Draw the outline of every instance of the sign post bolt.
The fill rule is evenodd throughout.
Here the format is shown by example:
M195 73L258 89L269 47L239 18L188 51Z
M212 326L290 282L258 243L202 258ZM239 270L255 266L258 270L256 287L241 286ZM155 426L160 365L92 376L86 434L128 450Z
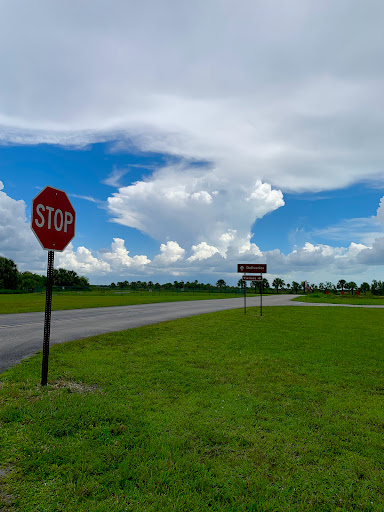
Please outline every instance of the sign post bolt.
M43 350L42 369L42 373L41 386L47 386L48 368L49 348L50 338L51 315L52 297L53 276L54 264L54 251L50 250L48 252L47 279L46 286L46 299L45 310L44 331Z

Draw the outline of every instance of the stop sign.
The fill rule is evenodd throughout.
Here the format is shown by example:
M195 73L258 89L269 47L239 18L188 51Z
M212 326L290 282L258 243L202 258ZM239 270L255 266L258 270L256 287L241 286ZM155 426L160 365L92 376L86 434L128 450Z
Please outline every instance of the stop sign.
M68 244L73 238L75 234L75 211L70 202L65 192L48 186L47 186L32 200L31 228L44 249L59 251L63 251Z

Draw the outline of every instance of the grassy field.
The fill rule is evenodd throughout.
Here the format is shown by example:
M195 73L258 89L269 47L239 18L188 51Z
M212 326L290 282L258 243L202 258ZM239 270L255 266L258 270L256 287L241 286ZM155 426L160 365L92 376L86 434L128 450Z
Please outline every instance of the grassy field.
M242 296L241 294L209 292L168 292L164 291L156 292L133 292L55 292L53 295L52 310L57 310L78 309L139 304L180 301L202 300L238 297ZM0 314L44 311L45 307L45 293L34 293L32 294L16 294L0 295ZM248 296L252 296L249 292Z
M251 307L246 316L239 310L204 315L92 338L51 347L49 386L40 388L41 354L0 375L0 510L29 512L218 511L382 511L384 494L384 408L383 365L384 343L382 332L384 310L332 308L265 308L262 320Z
M314 303L346 304L365 305L384 305L384 297L380 296L373 296L357 295L345 294L343 297L339 294L334 294L314 293L316 294L304 295L298 298L292 300L297 301L304 301Z

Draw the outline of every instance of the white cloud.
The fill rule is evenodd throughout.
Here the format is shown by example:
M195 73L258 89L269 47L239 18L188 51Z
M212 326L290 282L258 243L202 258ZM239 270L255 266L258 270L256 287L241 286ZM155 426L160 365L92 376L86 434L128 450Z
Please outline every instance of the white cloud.
M216 247L208 245L206 242L201 242L200 244L192 246L192 250L193 254L187 260L191 262L197 260L202 261L200 260L205 260L211 257L217 253L219 253L219 251Z
M121 177L122 178L129 171L126 169L115 169L107 176L108 177L101 182L105 184L116 188L120 186Z
M103 260L108 262L113 270L119 270L124 269L135 268L139 267L141 269L146 265L150 263L150 259L149 259L144 255L136 255L132 257L129 256L129 251L126 249L124 240L119 238L114 238L111 247L111 251L106 250L101 253L101 256Z
M155 257L153 261L154 264L165 265L171 264L183 259L185 254L185 249L179 246L178 242L169 241L165 244L161 244L160 249L160 254Z
M26 203L22 200L16 200L7 195L4 191L4 184L0 181L0 255L16 261L19 265L20 270L29 270L40 271L44 269L44 262L46 266L46 255L32 231L26 217Z
M60 253L56 253L55 261L55 265L58 269L60 267L76 271L81 275L93 276L94 274L99 275L103 275L110 272L111 268L110 264L92 255L91 251L83 246L79 247L74 251L73 246L71 242L64 251Z
M202 191L192 193L190 197L191 199L201 203L210 204L212 201L212 195L210 194L206 191L202 190Z
M274 189L267 183L251 180L247 182L236 184L223 177L220 168L190 167L186 164L182 166L170 166L160 169L144 181L139 181L129 186L121 188L108 199L108 207L114 221L130 227L136 228L160 241L169 239L176 240L184 247L198 244L202 241L217 247L221 253L225 252L234 235L240 240L248 237L250 229L256 219L284 205L282 193Z
M377 219L384 227L384 198L383 196L380 200L380 202L379 206L377 210Z
M109 249L91 250L83 246L75 248L72 242L62 253L58 252L55 256L55 268L62 267L74 270L91 278L91 282L110 282L124 276L130 280L137 278L168 280L170 275L182 277L189 276L194 279L205 275L211 283L219 276L236 283L236 266L240 259L247 262L267 263L269 272L268 277L281 276L288 280L303 280L303 276L316 281L338 279L342 276L358 281L359 279L369 281L373 278L379 278L384 260L384 237L377 238L371 246L353 242L346 247L333 247L325 244L307 243L288 254L284 254L278 249L263 252L251 241L251 233L241 238L236 230L227 229L218 236L218 246L211 244L204 240L196 244L187 245L185 249L175 240L160 244L160 251L152 260L145 255L131 255L123 239L115 237ZM36 272L45 273L46 265L46 251L42 250L30 228L30 224L26 216L26 206L24 200L17 201L7 195L0 181L0 243L2 248L1 255L14 260L21 270L30 270ZM187 250L191 255L186 258Z
M81 199L94 203L102 203L102 201L96 199L91 196L88 196L76 194L69 194L71 198L72 197L73 197Z

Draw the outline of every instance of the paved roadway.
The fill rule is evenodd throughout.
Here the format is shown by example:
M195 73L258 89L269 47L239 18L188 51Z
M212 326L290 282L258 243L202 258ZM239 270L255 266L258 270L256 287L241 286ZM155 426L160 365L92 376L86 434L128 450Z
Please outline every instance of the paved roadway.
M179 318L212 312L245 307L243 297L233 299L219 299L124 306L57 311L52 311L51 336L51 345L99 334L122 330ZM0 373L6 369L18 363L24 358L32 355L42 349L43 341L44 313L33 313L9 314L0 315ZM314 304L302 302L290 302L295 295L282 295L263 296L263 306L325 306L329 304ZM259 306L260 302L259 297L247 298L247 306Z

